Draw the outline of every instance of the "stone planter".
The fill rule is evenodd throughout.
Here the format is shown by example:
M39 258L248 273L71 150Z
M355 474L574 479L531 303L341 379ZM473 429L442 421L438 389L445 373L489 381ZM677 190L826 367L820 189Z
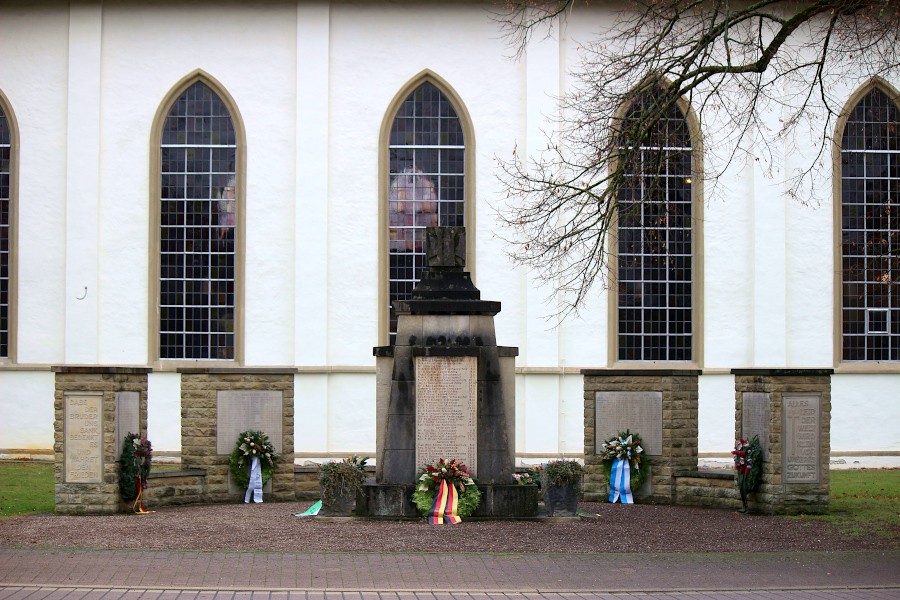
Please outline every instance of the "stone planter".
M347 517L352 516L357 500L357 493L353 490L347 490L335 493L333 502L326 504L323 499L323 504L319 514L321 516L343 516ZM324 499L324 492L322 495Z
M578 500L578 490L574 484L567 484L563 486L546 486L544 492L544 498L545 508L548 516L555 517L555 516L572 517L577 516Z

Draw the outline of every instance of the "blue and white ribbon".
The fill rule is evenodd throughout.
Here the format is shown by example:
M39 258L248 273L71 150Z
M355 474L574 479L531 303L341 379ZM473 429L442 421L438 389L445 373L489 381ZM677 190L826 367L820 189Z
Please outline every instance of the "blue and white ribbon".
M609 502L614 503L618 500L623 504L633 504L634 502L630 485L630 467L629 460L619 458L614 461L611 469Z
M250 473L250 479L247 491L246 491L244 500L245 504L250 502L251 494L254 503L263 503L262 490L262 478L260 461L258 457L254 456L252 459Z

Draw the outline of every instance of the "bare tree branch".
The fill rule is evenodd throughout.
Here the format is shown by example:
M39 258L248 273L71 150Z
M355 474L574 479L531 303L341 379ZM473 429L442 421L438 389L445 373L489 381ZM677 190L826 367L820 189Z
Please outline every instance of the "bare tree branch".
M512 259L526 265L562 294L562 314L578 310L597 279L606 284L612 230L639 151L654 144L661 125L676 106L688 108L701 126L693 135L695 147L703 149L703 160L694 162L692 178L703 182L707 199L726 189L720 175L738 164L756 161L767 175L785 179L787 194L802 202L816 202L831 146L835 122L846 98L831 96L837 80L861 85L876 75L890 80L900 74L900 0L813 0L800 3L786 0L640 0L628 3L612 25L581 45L581 65L571 73L573 88L560 100L556 131L541 156L514 156L498 162L508 202L498 210L506 228ZM535 34L552 35L565 19L594 9L587 0L507 0L494 16L516 57L526 52ZM792 146L805 162L785 173L784 149ZM653 166L662 169L672 152L658 152ZM629 107L640 98L642 111L629 113Z

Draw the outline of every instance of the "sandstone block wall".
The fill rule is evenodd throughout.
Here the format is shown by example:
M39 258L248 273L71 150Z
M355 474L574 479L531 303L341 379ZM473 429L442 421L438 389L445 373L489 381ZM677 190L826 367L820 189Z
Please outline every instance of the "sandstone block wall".
M585 473L583 497L587 501L605 501L608 497L608 482L602 473L602 460L597 456L595 448L596 392L662 392L662 456L648 456L651 467L649 493L637 497L649 502L674 503L676 498L675 473L684 470L696 470L698 454L698 370L584 370L584 447ZM641 434L635 427L631 431Z
M750 509L755 512L785 514L812 513L828 513L830 497L830 480L829 475L830 451L831 370L763 370L735 370L735 426L736 438L746 434L742 433L743 413L743 393L748 392L769 393L769 424L767 452L768 458L763 465L763 481L758 492L751 496ZM785 481L784 472L785 444L784 419L784 397L795 394L810 394L819 396L819 481L814 483L791 483Z
M62 514L81 514L114 513L126 509L119 492L119 469L116 434L116 392L139 392L139 413L140 433L146 436L147 418L147 374L150 369L122 367L55 367L54 429L55 481L55 511ZM66 393L79 393L101 394L102 426L101 455L102 465L102 483L70 483L65 481L65 459Z
M228 502L242 500L244 491L229 490L229 454L217 454L217 392L222 391L277 391L282 393L282 438L281 459L271 480L265 489L265 497L277 501L293 500L295 496L293 455L294 439L293 421L294 417L294 371L269 369L185 369L181 371L182 433L182 464L187 469L199 469L206 472L206 490L203 502Z

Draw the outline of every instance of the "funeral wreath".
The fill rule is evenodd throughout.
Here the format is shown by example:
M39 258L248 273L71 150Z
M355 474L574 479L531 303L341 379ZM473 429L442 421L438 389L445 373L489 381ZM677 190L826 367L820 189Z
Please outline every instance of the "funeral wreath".
M147 478L151 470L152 448L150 441L135 433L128 433L124 438L120 460L120 471L119 486L122 499L126 501L134 501L147 486Z
M630 474L630 488L632 492L637 491L646 479L650 468L644 457L644 452L640 435L636 433L632 433L627 429L602 443L598 455L603 460L603 471L605 479L609 481L614 463L618 459L627 460Z
M278 461L278 457L273 445L266 434L260 431L248 430L239 434L235 447L230 456L229 463L230 471L234 482L240 489L246 489L250 481L250 467L254 456L259 458L263 485L271 478Z
M435 497L443 481L456 488L458 495L458 507L457 514L461 517L466 517L472 514L479 505L481 494L466 465L456 459L446 460L442 458L421 468L412 500L421 514L426 517L431 512Z
M757 435L749 441L740 438L732 452L736 471L735 478L740 494L742 505L740 512L748 512L747 502L748 495L756 491L761 483L762 463L762 449Z

